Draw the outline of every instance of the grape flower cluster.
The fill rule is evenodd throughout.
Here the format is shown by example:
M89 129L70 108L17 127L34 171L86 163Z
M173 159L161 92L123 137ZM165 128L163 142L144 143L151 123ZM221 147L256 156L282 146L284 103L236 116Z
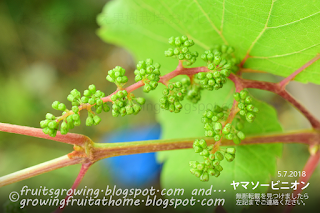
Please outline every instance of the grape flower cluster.
M112 108L112 116L117 117L120 115L122 116L134 114L138 114L141 110L141 104L142 106L145 102L145 99L141 97L139 98L135 98L133 94L129 93L125 90L120 90L115 94L111 96L111 99L113 103ZM138 103L134 103L134 101L136 102Z
M179 81L176 81L178 82L168 84L168 88L165 88L163 91L163 96L160 100L160 107L163 109L170 110L168 111L173 112L177 113L181 111L182 107L182 105L180 101L182 101L187 92L186 85Z
M175 48L170 48L166 51L165 52L165 56L168 57L172 57L177 59L181 61L185 61L187 66L189 66L195 63L196 59L198 56L198 52L194 51L195 52L190 52L189 47L193 46L194 44L193 40L187 38L189 37L185 36L182 36L180 37L170 37L168 41L170 45L171 45Z
M134 71L135 77L135 81L137 82L143 80L141 81L145 84L144 85L143 91L147 93L154 89L158 86L158 82L160 78L160 64L158 63L153 64L153 60L151 59L147 59L144 61L139 61L137 65L137 69Z
M100 123L101 119L97 114L101 113L103 111L107 112L111 109L107 104L103 102L101 98L106 95L98 89L97 91L95 85L91 84L84 92L82 97L81 94L77 89L73 89L66 99L72 103L71 111L67 109L65 104L55 101L52 104L52 108L58 110L63 111L61 117L55 117L53 114L49 113L46 114L46 119L40 122L40 127L43 128L43 132L51 136L51 137L55 137L57 133L59 126L60 121L62 121L60 129L60 133L63 135L68 133L69 130L74 128L74 126L81 126L79 107L83 107L89 105L87 108L88 110L88 117L86 121L86 126L96 125ZM95 107L95 112L92 111Z
M128 78L129 77L125 76L125 69L119 66L117 66L113 69L108 71L108 74L106 78L109 81L116 84L118 88L119 86L121 89L123 85L128 82Z
M217 90L223 87L227 80L227 76L228 78L232 71L233 72L237 70L236 61L234 57L231 56L234 51L234 49L225 45L219 45L214 48L206 51L201 55L201 59L208 63L207 64L208 72L201 72L196 75L196 78L199 80L202 87L211 91L214 89Z
M253 122L256 116L256 112L257 114L259 111L259 109L252 104L252 97L249 95L247 90L243 90L239 92L241 93L236 93L234 94L234 98L238 103L237 107L240 109L239 114L241 116L245 117L248 122L251 123Z
M207 146L206 140L202 139L196 139L193 144L193 148L195 152L195 153L199 153L202 157L203 155L204 162L192 161L189 162L190 168L191 166L190 172L200 179L200 180L205 182L208 181L210 176L213 176L218 177L223 169L223 168L220 163L221 161L225 159L229 162L233 161L235 157L235 148L232 147L224 149L221 149L213 154L209 152L215 147L213 145Z

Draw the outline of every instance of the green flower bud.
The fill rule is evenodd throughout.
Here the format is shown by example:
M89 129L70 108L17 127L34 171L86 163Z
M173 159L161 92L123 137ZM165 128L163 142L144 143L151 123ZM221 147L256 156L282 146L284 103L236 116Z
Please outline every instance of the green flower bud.
M146 83L144 86L143 91L147 93L151 91L152 87L148 84Z
M200 141L201 140L197 139L193 142L193 146L200 146Z
M49 134L50 128L48 127L46 127L42 129L43 133L45 134Z
M238 93L234 93L234 98L236 101L240 101L240 94Z
M52 108L58 110L58 107L60 103L59 101L54 101L52 104Z
M107 75L106 77L106 81L107 80L112 83L114 83L114 79L109 75Z
M73 121L76 121L80 119L80 118L79 114L73 114L72 117Z
M68 129L66 128L62 129L60 131L61 136L62 135L64 135L68 133Z
M136 115L139 111L140 113L141 108L138 104L134 104L133 107L134 112Z
M97 113L95 114L100 114L102 111L102 106L101 105L97 107L95 112Z
M221 138L221 136L217 134L217 135L214 136L214 140L217 141L219 141Z
M216 168L216 171L217 169L220 173L223 169L224 168L220 165L218 165L214 168Z
M96 100L96 104L98 105L102 105L103 104L103 100L99 98Z
M55 121L52 121L48 123L48 127L51 129L55 129L58 125L59 124Z
M94 124L96 125L100 123L101 122L101 118L97 115L96 114L93 118Z
M40 123L40 127L42 128L46 128L48 126L49 122L49 120L42 120Z
M68 122L67 125L68 125L68 129L73 129L74 127L74 122L72 121L73 122ZM73 116L68 116L71 117Z
M248 93L246 90L242 90L241 92L240 90L240 97L241 99L245 99L247 97Z
M61 124L61 129L68 129L68 126L66 122L64 120Z
M135 113L134 112L133 108L131 107L133 106L128 105L124 108L126 108L126 111L128 115Z
M142 78L139 74L135 76L135 81L137 82L143 79Z
M206 172L205 172L200 176L200 180L204 182L207 182L209 179L209 174Z
M91 92L88 90L84 90L84 94L83 92L84 96L88 97L91 96Z
M78 113L79 112L79 108L77 106L73 106L72 109L72 110L74 113Z
M216 154L216 158L220 161L222 161L224 158L223 154L220 152L218 151L214 154Z
M230 133L228 134L226 134L225 137L227 140L232 140L234 136L234 134Z
M200 170L196 170L194 173L195 176L199 178L202 174L202 171Z
M255 117L255 115L253 113L249 112L250 113L247 113L246 118L249 122L249 120L252 121L253 121Z
M220 122L216 122L214 126L215 131L217 132L221 131L222 127L222 124Z
M121 114L117 111L113 110L112 113L113 118L114 117L117 117Z
M212 119L213 122L215 122L219 120L218 116L213 116Z
M197 169L201 171L202 170L203 170L205 166L204 165L203 163L199 163L197 166Z
M205 157L209 156L209 151L207 149L203 149L202 153L201 151L200 154L202 156L207 156Z
M205 140L204 139L200 139L202 140L199 140L199 145L203 148L207 148L207 144Z
M191 168L190 170L191 174L195 174L196 171L198 171L194 168Z
M208 151L211 151L214 147L214 145L212 144L207 147Z
M217 159L213 160L212 165L215 167L219 165L220 165L220 161L216 158Z
M221 69L221 74L226 77L229 77L231 73L228 69L223 69L222 71Z
M210 154L209 157L210 160L214 160L215 159L215 155L214 154Z
M206 54L202 54L201 57L202 60L207 61L207 55Z
M216 172L214 169L208 169L207 172L209 175L214 176Z
M73 122L73 115L69 115L66 119L68 123L69 123Z
M94 94L96 93L96 89L95 85L92 84L91 86L90 84L88 88L91 93Z
M231 147L232 148L226 148L226 152L230 154L235 154L235 150L236 152L235 148Z
M152 89L154 89L158 86L158 82L156 81L150 81L150 85Z
M67 97L67 100L71 102L74 102L72 101L76 98L72 95L70 93Z
M182 42L180 38L178 37L176 37L175 40L174 44L177 46L180 46Z
M233 138L233 142L236 144L239 144L241 141L239 137L238 136L234 136Z
M111 109L110 108L107 104L108 103L103 103L103 111L107 112Z
M81 102L84 103L88 103L89 99L90 98L84 96L81 98Z
M230 133L231 129L231 124L229 123L227 123L224 128L223 127L222 133L226 135L226 134Z
M214 134L215 133L211 130L207 130L209 131L205 131L205 136L208 137L212 137Z
M73 122L74 126L80 126L81 124L81 120L79 119L80 120L76 120Z
M49 136L54 137L55 137L57 133L56 129L55 131L51 129L50 128L49 135Z
M208 69L210 70L214 70L215 69L215 65L211 63L209 64L208 65Z
M234 160L234 156L233 155L229 153L225 153L224 158L225 156L225 158L228 162L232 162Z
M94 98L90 98L88 101L88 102L90 105L94 105L95 103L95 99Z
M69 93L76 98L76 97L80 96L80 92L78 90L74 89Z
M175 43L175 39L172 35L172 37L170 37L168 41L170 45L174 45Z
M245 134L243 132L239 131L237 134L238 137L242 140L246 139L245 138Z
M240 110L239 113L241 116L245 116L246 115L246 111L244 110Z
M245 107L246 106L242 103L238 103L238 108L240 109L244 109Z
M120 82L122 83L126 83L128 81L128 77L126 76L124 76L122 77Z
M199 146L193 146L195 153L199 153L203 151L203 148Z
M217 55L216 57L215 55L213 62L216 66L219 65L220 61L221 61L221 57Z
M55 116L53 114L49 113L46 114L46 119L50 120L54 120L55 118Z
M252 97L251 96L247 96L245 99L245 103L250 104L252 101Z

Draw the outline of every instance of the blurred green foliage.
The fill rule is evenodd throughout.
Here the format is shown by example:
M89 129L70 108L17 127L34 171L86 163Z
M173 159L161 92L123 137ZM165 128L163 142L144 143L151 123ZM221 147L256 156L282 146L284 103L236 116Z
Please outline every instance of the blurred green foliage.
M130 79L129 84L133 82L134 77L133 73L134 65L132 58L127 52L112 45L102 42L96 34L96 15L100 13L106 1L98 0L94 1L58 0L43 1L35 0L28 1L10 0L0 1L0 24L2 31L0 39L0 122L35 127L39 127L39 122L44 119L47 112L57 115L62 113L51 108L52 101L58 100L66 104L68 109L72 107L66 98L70 91L75 88L82 92L92 83L107 94L111 93L116 89L114 85L106 81L107 71L119 65L126 69ZM0 132L0 177L5 175L64 155L72 151L72 146L47 140ZM42 185L51 188L70 188L80 169L80 165L75 165L45 174L14 184L2 187L0 191L0 213L3 204L8 198L8 194L14 190L20 190L22 186L27 185L31 188L36 188ZM82 125L71 131L87 135L97 143L102 135L117 128L134 124L146 124L154 121L154 112L145 110L142 115L126 118L113 118L110 113L101 115L103 121L96 127L85 127L86 111L82 117ZM98 164L92 167L82 183L91 187L101 188L101 184L108 185L107 171L102 171Z

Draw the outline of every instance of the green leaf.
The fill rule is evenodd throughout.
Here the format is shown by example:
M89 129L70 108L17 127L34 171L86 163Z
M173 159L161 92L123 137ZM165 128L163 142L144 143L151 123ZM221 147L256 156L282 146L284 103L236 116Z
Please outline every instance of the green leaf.
M251 56L243 66L247 68L263 70L281 76L288 76L320 52L320 36L319 32L320 14L320 1L314 1L307 4L297 0L268 1L264 0L230 1L199 1L195 0L174 2L167 0L158 1L154 0L119 0L109 2L98 17L98 22L101 27L98 31L98 35L104 40L124 47L132 52L137 61L151 58L162 65L161 69L162 75L174 70L177 65L177 61L164 57L164 51L170 48L167 41L169 37L185 35L194 40L196 45L192 48L200 53L216 44L227 43L236 49L236 56L242 60L248 52ZM236 146L236 159L231 163L223 162L224 169L218 178L210 177L209 183L203 183L197 178L190 174L188 160L202 160L200 156L192 150L180 150L163 152L158 155L158 159L164 163L161 179L162 188L181 188L185 189L184 197L190 199L192 190L198 188L208 188L212 185L214 190L226 190L226 192L214 193L210 197L227 199L224 207L229 211L238 212L243 208L236 206L235 193L251 193L267 192L268 187L258 187L252 191L253 184L269 183L271 175L275 175L276 163L276 157L281 155L282 146L278 144L264 145ZM195 105L184 101L182 110L178 115L163 110L156 116L162 125L162 138L175 138L204 136L204 130L200 121L202 113L206 108L211 107L215 104L232 104L233 83L229 82L220 91L202 92L202 101ZM247 123L244 132L249 135L277 132L282 130L277 118L275 110L266 104L261 102L254 103L261 110L252 124ZM320 62L316 62L297 76L295 80L320 84ZM250 182L246 191L240 184L236 191L231 185L233 180L237 182ZM162 91L158 89L148 96L158 103ZM199 59L193 66L204 66L203 62Z
M252 57L247 60L244 67L266 71L281 76L288 76L320 52L320 36L319 32L320 12L320 1L305 2L297 0L265 0L207 1L187 0L174 3L169 0L158 1L154 0L119 0L109 2L98 17L98 23L101 27L98 31L98 35L107 42L111 42L128 48L138 60L152 57L164 65L171 60L164 57L163 52L168 48L167 41L170 36L177 36L186 35L195 41L198 51L208 49L215 44L225 43L235 47L237 57L243 59L248 52ZM311 82L320 84L320 62L316 62L296 77L295 80L303 82ZM175 67L167 65L163 70L167 71Z

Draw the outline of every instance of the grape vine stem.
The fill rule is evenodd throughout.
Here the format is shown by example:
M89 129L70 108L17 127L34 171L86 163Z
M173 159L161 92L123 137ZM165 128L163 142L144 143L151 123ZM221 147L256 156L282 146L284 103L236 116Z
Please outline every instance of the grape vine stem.
M78 164L84 164L89 165L102 159L112 157L124 155L144 153L171 150L192 148L194 140L199 138L185 138L181 139L174 139L154 140L130 142L112 143L93 143L90 152L90 156L88 156L85 149L79 149L75 146L76 150L64 156L23 170L1 177L0 178L0 187L26 179L57 169L68 166ZM317 145L320 140L320 132L315 130L302 130L304 131L267 135L261 135L248 137L239 144L240 146L247 145L251 145L275 143L298 143L311 146L313 145ZM221 146L232 146L236 145L232 141L226 140L221 140ZM208 144L214 144L215 142L213 138L204 138Z

